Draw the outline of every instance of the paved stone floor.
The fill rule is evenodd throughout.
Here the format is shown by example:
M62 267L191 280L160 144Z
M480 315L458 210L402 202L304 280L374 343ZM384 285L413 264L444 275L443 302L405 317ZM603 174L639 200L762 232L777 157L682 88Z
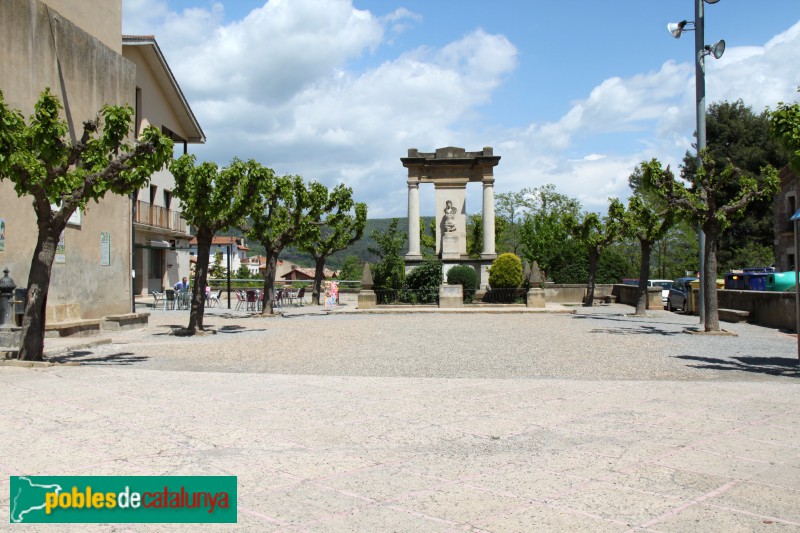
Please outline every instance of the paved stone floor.
M644 319L628 318L624 306L608 306L574 315L316 315L264 319L214 310L208 321L218 334L188 339L169 335L180 315L155 312L148 330L111 335L111 344L73 350L57 357L78 366L0 367L0 469L5 475L0 496L0 523L8 523L9 500L8 475L238 475L239 508L237 525L85 525L23 528L29 531L491 531L800 531L800 395L795 336L746 324L725 325L738 336L713 337L683 334L697 319L659 311Z

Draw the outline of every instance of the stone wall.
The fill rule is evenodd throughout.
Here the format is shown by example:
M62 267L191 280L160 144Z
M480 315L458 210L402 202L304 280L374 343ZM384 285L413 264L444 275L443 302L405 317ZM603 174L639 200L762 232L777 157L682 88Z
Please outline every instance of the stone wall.
M617 302L633 306L636 305L638 298L638 286L622 284L615 284L613 287L613 295L617 297ZM646 309L663 309L664 305L662 299L662 289L659 287L648 287L647 304Z
M795 292L787 292L747 291L733 290L719 290L718 295L719 308L741 310L750 312L749 322L764 326L795 331L796 326L795 309Z
M544 288L545 292L545 299L547 302L560 303L582 303L587 293L587 284L559 284L547 283ZM601 298L612 294L613 285L607 284L599 284L595 286L594 297Z

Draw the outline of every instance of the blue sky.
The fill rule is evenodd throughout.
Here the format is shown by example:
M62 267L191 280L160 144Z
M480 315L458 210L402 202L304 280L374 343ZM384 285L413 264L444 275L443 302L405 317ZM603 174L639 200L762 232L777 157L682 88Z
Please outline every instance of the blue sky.
M208 137L207 145L191 149L198 157L224 164L233 157L254 158L281 173L299 174L332 185L341 181L353 187L357 198L368 203L371 217L405 216L405 171L399 160L411 146L427 152L449 144L476 151L490 144L502 158L495 175L498 193L554 183L560 192L579 198L587 210L604 211L609 196L628 197L627 178L640 161L655 157L676 167L691 145L694 128L693 33L673 40L665 24L694 18L693 0L536 1L304 0L215 2L206 0L123 0L123 33L154 34ZM758 112L781 101L795 101L800 79L800 3L795 0L723 0L705 7L707 44L725 38L728 49L720 60L707 60L707 100L742 100ZM422 214L432 214L433 188L421 190ZM480 211L479 190L468 189L468 212Z

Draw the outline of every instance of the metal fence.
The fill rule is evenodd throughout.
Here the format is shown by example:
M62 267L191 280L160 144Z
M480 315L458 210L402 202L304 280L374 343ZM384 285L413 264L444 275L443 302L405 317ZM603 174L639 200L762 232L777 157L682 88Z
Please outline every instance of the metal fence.
M482 302L496 304L521 304L526 302L526 290L521 288L498 288L487 290L483 297Z
M439 294L438 287L434 289L403 289L397 290L379 289L375 289L378 305L390 305L394 304L401 305L438 305L439 301Z

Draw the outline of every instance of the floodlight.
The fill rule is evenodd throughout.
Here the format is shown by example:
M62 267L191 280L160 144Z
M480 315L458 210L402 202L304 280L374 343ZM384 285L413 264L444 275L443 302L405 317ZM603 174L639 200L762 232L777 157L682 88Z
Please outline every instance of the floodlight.
M712 46L706 45L706 49L713 55L715 59L720 59L724 53L725 49L725 40L721 40Z
M678 23L670 23L667 25L667 29L674 38L679 38L684 30L685 26L690 22L686 20L684 20Z

